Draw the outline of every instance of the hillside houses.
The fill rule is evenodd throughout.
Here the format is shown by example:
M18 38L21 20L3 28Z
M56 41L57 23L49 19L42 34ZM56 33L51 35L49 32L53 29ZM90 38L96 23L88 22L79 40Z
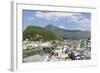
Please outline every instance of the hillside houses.
M28 39L24 41L23 42L23 47L24 51L26 49L31 49L35 48L42 49L44 47L50 47L51 46L51 42L47 41L49 42L36 41L38 42L30 41Z

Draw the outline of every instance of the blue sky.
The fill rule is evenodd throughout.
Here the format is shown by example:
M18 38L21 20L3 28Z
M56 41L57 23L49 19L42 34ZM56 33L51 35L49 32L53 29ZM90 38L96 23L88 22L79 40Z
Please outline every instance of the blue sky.
M75 30L90 31L91 29L91 13L87 13L77 12L61 12L47 11L42 11L28 10L23 10L22 17L23 29L24 29L28 26L30 25L44 27L50 24L57 26L57 27L69 30Z

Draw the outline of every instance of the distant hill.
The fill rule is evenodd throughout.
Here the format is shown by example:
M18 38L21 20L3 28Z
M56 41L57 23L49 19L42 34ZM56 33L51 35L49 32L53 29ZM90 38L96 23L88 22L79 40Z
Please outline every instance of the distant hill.
M51 24L52 25L49 25L45 26L45 29L51 31L53 33L57 36L62 37L60 38L71 39L77 39L86 38L90 38L91 36L91 35L90 31L86 31L76 30L68 30L60 28Z
M36 41L35 40L37 41L42 39L42 41L53 40L57 39L57 36L53 33L50 31L40 27L36 26L28 26L23 32L23 40L27 39L32 40Z

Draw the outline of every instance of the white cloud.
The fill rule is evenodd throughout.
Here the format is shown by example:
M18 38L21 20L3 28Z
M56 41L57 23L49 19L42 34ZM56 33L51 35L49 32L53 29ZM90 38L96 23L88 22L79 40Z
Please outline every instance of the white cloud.
M36 11L36 16L40 18L43 18L47 20L57 20L61 18L65 17L65 13L53 12L42 12L38 11L37 13Z
M91 20L89 19L83 19L78 22L79 24L79 28L77 29L85 31L87 30L91 30Z
M80 26L80 27L76 29L84 31L90 31L92 29L88 27L84 27Z
M58 20L62 18L68 18L69 20L76 21L79 19L80 15L80 13L72 13L60 12L45 12L37 11L36 14L37 17L46 19L47 20Z
M66 18L66 20L71 22L75 22L75 24L79 25L78 29L83 30L89 30L91 27L91 19L85 18L87 17L82 16L82 13L73 13L69 12L71 13L67 12L69 13L63 12L45 12L37 11L35 15L36 15L36 17L45 19L49 21L49 20L53 20L56 21L63 18ZM62 26L57 26L60 28L66 29L66 27ZM66 21L66 23L67 23L67 22Z
M34 17L28 17L28 21L30 21L34 20Z
M79 21L80 26L87 27L91 28L89 27L91 27L91 23L90 19L84 19Z
M59 28L66 29L66 27L64 26L58 26Z

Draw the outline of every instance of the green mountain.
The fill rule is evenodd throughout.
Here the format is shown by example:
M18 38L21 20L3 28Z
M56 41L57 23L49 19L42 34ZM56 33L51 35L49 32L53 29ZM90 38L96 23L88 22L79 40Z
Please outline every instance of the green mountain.
M76 30L68 30L60 28L51 24L52 25L47 25L45 28L45 29L50 31L55 34L55 35L65 39L76 39L89 38L91 37L91 35L90 31L86 31Z
M50 31L40 27L36 26L28 26L23 32L23 40L28 39L34 41L38 41L43 40L41 41L54 40L59 38L55 35L55 34Z

